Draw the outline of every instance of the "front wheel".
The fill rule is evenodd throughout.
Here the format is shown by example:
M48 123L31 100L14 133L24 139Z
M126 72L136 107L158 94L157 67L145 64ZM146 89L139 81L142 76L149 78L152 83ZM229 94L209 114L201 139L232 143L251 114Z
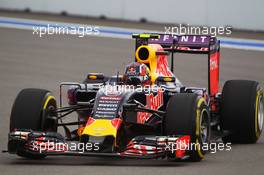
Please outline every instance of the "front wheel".
M200 97L196 94L186 93L182 93L180 94L176 94L172 97L168 103L167 110L167 114L165 120L165 133L168 135L189 135L191 139L190 138L191 144L190 142L191 147L189 147L190 155L190 161L199 161L203 159L205 154L207 150L204 149L203 144L209 144L210 140L210 115L208 107L204 98Z
M36 131L48 131L57 132L57 115L53 111L57 108L55 97L51 95L49 91L41 89L23 89L17 96L13 105L11 114L10 119L10 132L17 130L26 129ZM30 158L41 158L46 157L43 155L34 155L27 152L22 148L18 147L15 151L20 156ZM8 146L9 151L13 152L12 144L10 142Z

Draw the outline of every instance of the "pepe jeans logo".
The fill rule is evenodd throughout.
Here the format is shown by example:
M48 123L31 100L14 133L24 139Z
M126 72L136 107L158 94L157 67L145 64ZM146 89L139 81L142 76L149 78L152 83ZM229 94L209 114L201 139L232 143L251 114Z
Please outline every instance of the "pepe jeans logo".
M155 97L153 93L151 93L146 95L146 108L152 109L153 110L157 110L164 104L163 95L163 91L159 89L156 96ZM138 112L137 115L137 123L144 124L152 115L151 113L145 112Z
M217 59L214 58L213 60L211 57L210 62L210 70L212 71L218 69L218 64Z

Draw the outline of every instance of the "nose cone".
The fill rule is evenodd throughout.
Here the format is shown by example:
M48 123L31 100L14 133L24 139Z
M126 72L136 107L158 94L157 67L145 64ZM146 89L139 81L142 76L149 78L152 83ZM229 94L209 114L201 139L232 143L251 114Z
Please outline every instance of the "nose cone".
M82 135L97 136L114 136L112 137L116 138L118 128L115 128L112 124L111 120L103 119L96 119L91 123L86 125L82 133Z

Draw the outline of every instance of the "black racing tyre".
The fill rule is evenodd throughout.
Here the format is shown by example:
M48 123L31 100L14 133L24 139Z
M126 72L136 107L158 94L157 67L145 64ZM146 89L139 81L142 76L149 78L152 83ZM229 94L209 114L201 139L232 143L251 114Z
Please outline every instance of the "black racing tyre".
M230 132L230 134L222 138L223 142L240 143L256 143L262 131L263 125L263 92L260 88L258 82L254 81L242 80L230 80L225 83L222 94L221 119L221 123L222 129Z
M189 135L191 140L189 150L190 156L189 160L194 161L199 161L203 159L205 154L207 150L204 150L203 147L204 144L209 144L210 140L210 135L211 131L210 126L210 116L209 109L204 98L200 97L196 94L188 93L182 93L176 94L168 101L166 116L165 121L165 132L167 136L176 135Z
M56 113L52 112L57 107L55 98L51 94L49 91L41 89L23 89L17 96L13 105L10 118L10 133L16 129L29 129L35 131L50 131L57 132L57 122L56 117L57 117ZM43 155L33 155L25 152L23 148L18 148L17 153L20 156L30 158L41 158L46 157Z

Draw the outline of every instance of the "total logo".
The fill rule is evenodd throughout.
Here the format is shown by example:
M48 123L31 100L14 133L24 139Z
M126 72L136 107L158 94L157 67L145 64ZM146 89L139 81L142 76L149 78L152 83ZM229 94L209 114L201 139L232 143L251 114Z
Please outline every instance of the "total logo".
M146 108L152 109L153 110L157 110L161 107L163 106L164 102L163 95L163 91L160 89L159 89L156 96L155 97L153 93L147 94L146 95ZM137 115L137 123L143 124L150 118L152 114L151 113L143 112L138 112Z

